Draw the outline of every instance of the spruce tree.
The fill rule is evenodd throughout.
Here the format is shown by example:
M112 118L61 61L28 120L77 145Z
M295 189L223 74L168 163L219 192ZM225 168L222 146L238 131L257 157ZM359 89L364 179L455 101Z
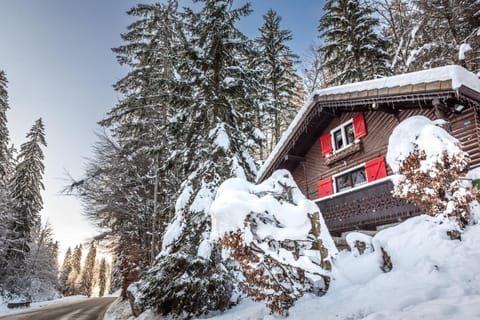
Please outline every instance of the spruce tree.
M162 252L144 279L146 284L142 289L144 303L163 314L172 314L179 318L186 318L216 310L223 310L231 306L231 297L236 283L228 267L222 260L217 246L211 244L209 236L211 222L208 210L219 185L224 179L234 176L249 179L254 177L256 169L251 155L257 143L254 124L256 111L252 99L255 95L258 85L254 80L258 76L248 66L248 58L252 49L252 43L234 26L238 19L250 13L249 5L232 9L232 0L207 0L199 1L202 6L198 13L186 8L182 15L185 41L176 49L177 58L175 85L171 102L179 115L169 120L183 129L175 133L184 144L177 145L174 152L178 162L183 164L188 177L182 184L176 206L175 217L164 235Z
M323 45L321 49L324 55L327 81L327 85L337 85L370 79L390 74L387 63L387 42L376 33L375 29L380 22L373 15L373 10L362 1L354 0L328 0L324 7L325 14L320 18L319 30Z
M105 293L107 281L107 272L106 267L107 269L106 262L106 261L104 257L101 258L99 269L99 279L98 283L99 287L99 297L103 297Z
M68 295L69 291L67 287L68 277L72 270L72 252L70 247L69 246L64 256L64 260L63 262L59 280L63 296L64 295Z
M87 295L89 298L92 294L92 292L94 281L94 270L96 254L96 250L95 243L92 241L84 263L84 267L83 268L81 277L80 288L81 294Z
M20 229L26 242L30 242L32 229L40 223L40 212L43 207L41 192L44 188L42 181L44 170L44 155L42 150L42 146L46 147L46 143L43 123L41 117L35 123L27 135L27 141L21 145L18 162L13 180L13 184L12 197L15 202L18 219L17 224L17 231ZM25 250L28 246L25 242Z
M6 256L7 264L5 274L8 278L5 285L11 292L19 294L28 294L27 292L31 286L31 270L29 270L29 259L32 259L31 247L34 243L33 233L40 228L40 214L43 204L40 192L44 189L42 179L44 171L42 146L46 146L43 122L39 118L32 127L27 136L27 141L21 145L18 161L12 180L8 183L11 185L9 197L12 202L12 214L13 218L9 223L8 243Z
M73 254L71 260L71 271L68 276L67 280L67 284L65 290L65 295L73 295L80 294L80 290L79 286L81 271L82 249L82 245L78 245L73 249Z
M280 27L281 17L274 11L270 9L263 17L264 22L263 26L259 29L260 35L256 40L258 51L257 67L261 70L262 95L265 99L262 109L260 122L266 138L266 150L261 156L262 160L268 155L279 140L283 132L287 127L303 103L302 98L298 99L301 94L302 89L296 87L296 82L299 78L294 69L293 64L298 61L298 56L294 54L287 44L293 38L291 32Z
M0 221L3 221L0 225L0 270L5 270L7 263L6 255L7 251L9 232L8 226L12 224L11 209L11 204L9 200L9 195L6 187L8 181L5 177L9 159L6 153L8 150L8 137L9 135L7 125L6 112L8 108L7 80L4 72L0 70ZM2 279L5 275L0 275L0 286L2 282Z
M4 71L0 70L0 180L3 184L2 187L4 187L8 170L10 159L8 147L9 143L9 132L7 126L7 121L6 114L9 107L8 100L7 83L7 79Z

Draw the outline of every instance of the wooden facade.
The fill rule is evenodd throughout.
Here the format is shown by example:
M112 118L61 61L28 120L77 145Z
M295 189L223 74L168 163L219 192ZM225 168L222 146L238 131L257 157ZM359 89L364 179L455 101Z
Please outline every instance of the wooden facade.
M275 169L284 168L289 169L299 187L306 196L318 204L330 230L334 234L356 229L372 229L379 225L396 222L421 213L415 206L391 196L392 184L390 180L382 177L392 174L391 170L383 161L387 151L389 137L396 126L402 121L414 115L422 115L433 120L441 117L448 121L447 130L460 141L461 146L471 157L471 168L480 167L480 93L467 87L452 88L452 81L434 81L407 86L350 92L338 94L317 96L302 114L300 119L290 131L289 137L279 147L260 177L261 181ZM326 136L344 124L355 122L355 118L363 118L366 131L348 146L325 155L329 144ZM338 176L357 168L365 181L351 190L339 191ZM368 172L368 167L371 162L380 163L379 170L386 171L377 175ZM365 167L367 178L361 170ZM323 181L327 187L322 189ZM465 107L460 111L459 105Z

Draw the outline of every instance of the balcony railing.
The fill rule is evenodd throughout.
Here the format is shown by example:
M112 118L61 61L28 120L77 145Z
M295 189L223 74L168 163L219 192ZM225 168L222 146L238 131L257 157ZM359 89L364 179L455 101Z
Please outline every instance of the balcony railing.
M409 217L421 214L421 211L415 206L402 200L393 197L391 193L394 184L388 179L377 183L363 186L357 190L352 190L349 192L344 192L338 195L316 201L322 213L326 223L329 229L332 234L339 234L346 231L362 229L368 230L373 229L377 226L401 221Z

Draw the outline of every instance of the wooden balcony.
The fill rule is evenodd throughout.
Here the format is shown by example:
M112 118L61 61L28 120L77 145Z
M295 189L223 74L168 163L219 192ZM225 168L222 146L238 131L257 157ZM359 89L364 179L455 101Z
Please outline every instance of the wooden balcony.
M395 198L391 195L393 184L389 179L383 181L366 185L358 189L343 193L319 200L316 202L320 209L327 225L330 231L333 235L340 235L342 232L361 229L366 230L375 230L375 226L398 222L410 217L421 214L421 211L415 206L402 200Z

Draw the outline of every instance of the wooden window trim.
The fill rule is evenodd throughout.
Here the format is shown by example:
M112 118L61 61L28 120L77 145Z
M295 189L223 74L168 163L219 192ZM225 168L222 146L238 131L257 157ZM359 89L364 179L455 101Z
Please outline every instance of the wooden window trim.
M354 144L356 139L355 138L353 142L347 144L347 140L345 127L346 127L351 124L353 125L353 118L349 120L330 130L331 140L332 150L332 154L334 154L343 150ZM335 137L334 132L339 131L337 130L341 130L343 144L342 148L337 149L335 141Z
M336 179L337 178L350 172L355 171L363 167L365 171L365 164L367 163L365 162L363 163L358 165L351 168L349 168L343 171L338 173L331 176L332 177L333 187L333 191L334 191L333 195L337 194L336 193L349 191L353 190L362 186L369 183L367 179L366 181L367 182L363 184L346 190L340 191L337 190L337 186ZM365 172L365 176L366 176L366 172Z

